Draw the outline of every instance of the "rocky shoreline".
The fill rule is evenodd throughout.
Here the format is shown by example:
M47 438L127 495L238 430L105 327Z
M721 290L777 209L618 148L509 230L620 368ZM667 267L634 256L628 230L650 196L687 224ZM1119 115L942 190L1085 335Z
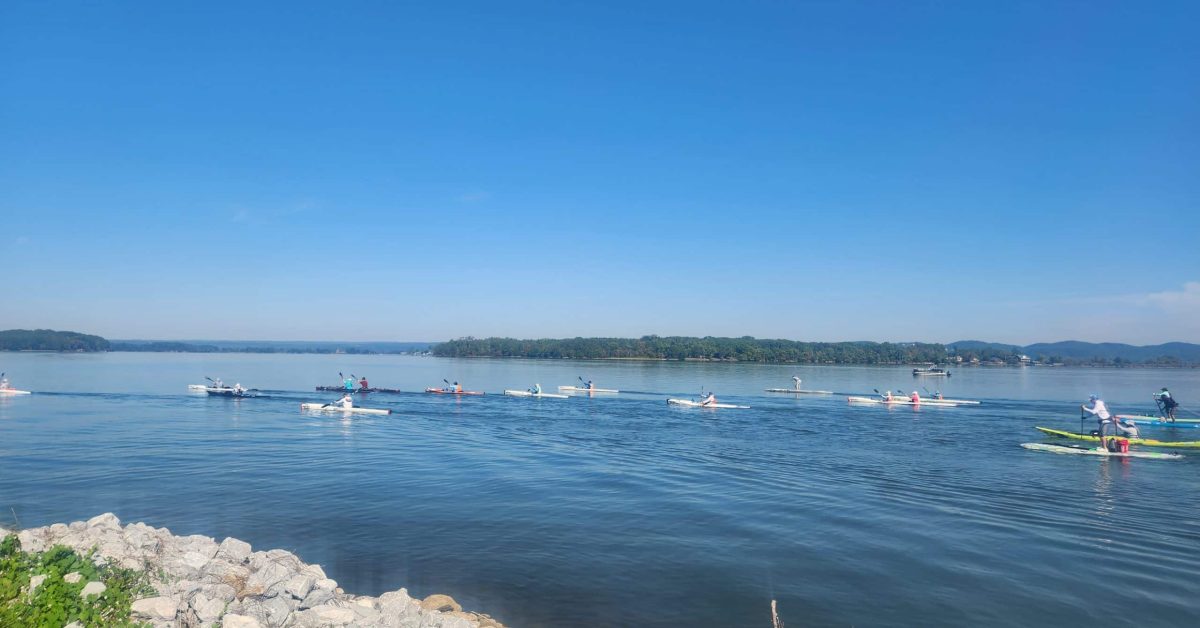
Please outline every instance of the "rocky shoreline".
M167 528L154 528L140 522L123 526L115 515L108 513L84 521L16 531L24 552L43 552L56 545L64 545L83 555L95 548L94 561L108 561L125 568L145 571L157 595L136 600L132 603L133 621L149 623L157 628L209 628L216 625L226 628L285 627L307 628L351 626L400 628L504 628L501 623L481 613L465 612L450 596L434 594L421 600L410 597L404 588L375 597L347 594L317 565L306 564L287 550L252 551L250 544L230 537L219 542L201 535L173 536ZM103 592L104 583L95 582L85 585L90 595ZM34 590L42 581L35 575L28 587ZM14 532L0 528L0 539Z

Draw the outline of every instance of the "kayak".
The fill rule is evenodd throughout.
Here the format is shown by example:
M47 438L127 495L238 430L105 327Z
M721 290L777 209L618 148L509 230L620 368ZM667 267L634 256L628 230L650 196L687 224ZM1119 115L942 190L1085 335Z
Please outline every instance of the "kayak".
M720 403L716 403L705 405L699 402L689 400L671 398L667 400L668 404L679 405L689 407L712 408L741 409L749 409L750 406L739 405Z
M959 405L980 405L981 401L975 400L947 399L946 398L922 398L922 404L930 401L935 402L941 402Z
M770 388L765 390L766 392L777 393L806 394L830 395L834 394L833 391L815 390L807 390L783 388Z
M1187 448L1195 448L1200 449L1200 441L1162 441L1154 439L1127 437L1116 436L1119 438L1127 438L1131 444L1137 444L1145 446L1162 447ZM1041 427L1034 428L1048 435L1079 440L1098 442L1100 437L1094 435L1088 434L1083 435L1072 432Z
M188 385L188 390L191 392L205 392L209 386L206 385L198 384L196 385Z
M465 396L471 396L484 395L484 392L474 391L463 391L459 392L451 389L429 388L425 388L425 393L441 394Z
M380 388L373 387L365 388L356 388L349 390L345 389L344 386L317 386L315 389L320 392L341 392L364 393L401 393L402 391L398 389Z
M508 396L521 397L566 399L570 397L567 395L548 393L536 393L524 390L504 390L503 394Z
M1183 455L1158 452L1112 452L1098 448L1088 448L1065 445L1060 445L1040 443L1024 443L1020 446L1029 450L1068 454L1080 454L1107 457L1130 458L1163 459L1181 459Z
M237 398L258 397L257 393L246 390L237 393L234 389L209 389L205 391L210 396L216 396Z
M573 386L567 385L569 386L558 386L558 390L562 391L575 392L600 393L618 393L618 390L612 389L590 388Z
M915 403L908 398L896 397L889 401L879 398L855 396L851 396L846 399L851 403L879 404L888 405L912 405L917 406L924 405L942 407L957 407L957 403L944 400L935 400L923 399L919 402Z
M0 389L0 396L11 395L9 396L22 395L28 395L32 393L30 391L26 391L8 388L4 389Z
M335 405L329 405L318 403L302 403L300 406L302 410L313 411L336 412L364 414L386 415L391 414L391 409L377 409L353 407L351 408L345 408Z
M1142 415L1115 415L1117 419L1124 421L1138 423L1160 421L1167 425L1173 425L1174 423L1189 424L1188 426L1200 426L1200 419L1188 418L1178 418L1173 422L1166 420L1162 417L1158 416Z
M939 376L950 377L951 373L947 370L940 368L932 368L926 369L914 368L912 372L913 376Z

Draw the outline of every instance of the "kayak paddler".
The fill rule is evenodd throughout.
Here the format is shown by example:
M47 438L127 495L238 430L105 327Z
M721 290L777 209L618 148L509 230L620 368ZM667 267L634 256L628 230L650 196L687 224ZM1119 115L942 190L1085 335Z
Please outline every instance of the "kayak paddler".
M535 395L541 395L542 389L540 383L536 383L533 387L529 389L529 393L530 392Z
M456 381L453 385L454 387L453 391L456 393L461 394L463 391L463 387L460 383Z
M353 406L353 399L351 393L346 393L336 404L345 409L351 409Z
M594 390L594 383L593 381L589 379L586 383L586 388L589 390Z
M239 382L234 384L233 391L235 396L240 396L244 394L246 390Z
M700 405L705 406L710 406L717 403L717 399L714 393L710 392L705 399L702 400Z
M893 401L893 395L892 391L888 390L882 396L884 400L885 401L889 402Z
M1160 392L1154 394L1154 397L1161 406L1162 411L1168 421L1175 421L1175 410L1178 404L1166 387L1163 387Z
M918 391L915 390L911 393L910 400L913 404L920 404L920 397Z
M796 390L800 390L802 379L798 376L793 376L792 379L794 383L794 389Z
M355 387L355 383L354 378L348 377L343 380L343 386L346 391L353 391Z
M358 384L361 390L367 390L369 387L368 381L364 376L359 380Z
M5 377L0 377L0 390L7 390L9 387L9 380Z

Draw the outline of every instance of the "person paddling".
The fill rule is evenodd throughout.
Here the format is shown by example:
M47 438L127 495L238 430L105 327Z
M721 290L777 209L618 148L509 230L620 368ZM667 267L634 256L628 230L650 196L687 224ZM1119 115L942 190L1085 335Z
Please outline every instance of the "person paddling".
M793 376L792 379L794 383L794 390L800 391L802 379L798 376Z
M369 384L367 379L363 376L358 383L360 389L365 391L365 390L369 389Z
M1166 387L1163 387L1160 392L1154 394L1156 402L1160 404L1163 413L1166 419L1172 422L1175 422L1175 411L1178 404Z
M463 387L460 383L456 381L453 385L454 389L452 390L457 394L461 394L463 391Z
M714 393L710 392L707 397L702 400L700 404L702 406L711 406L717 403L717 399Z
M536 383L533 387L528 390L532 394L541 396L542 390L540 383Z
M0 376L0 390L5 390L9 389L9 381L6 377Z
M883 400L889 403L893 401L893 396L892 391L888 390L882 396Z
M349 409L353 408L353 398L350 393L346 393L340 400L335 403L344 409Z
M1090 407L1086 404L1081 405L1081 410L1096 416L1099 423L1099 432L1101 448L1107 451L1113 451L1108 444L1111 439L1119 436L1136 435L1136 430L1124 427L1111 415L1104 401L1096 393L1089 396Z
M921 400L918 391L915 390L911 392L910 401L914 404L919 404Z
M355 387L355 380L351 377L346 377L343 381L343 386L346 391L353 391Z

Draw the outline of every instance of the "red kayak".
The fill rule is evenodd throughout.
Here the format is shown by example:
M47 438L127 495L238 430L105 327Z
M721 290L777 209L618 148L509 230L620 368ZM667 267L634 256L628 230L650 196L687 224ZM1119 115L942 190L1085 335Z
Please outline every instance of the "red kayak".
M456 391L452 389L432 388L426 388L425 392L429 393L453 395L474 396L484 395L484 392L474 391Z

